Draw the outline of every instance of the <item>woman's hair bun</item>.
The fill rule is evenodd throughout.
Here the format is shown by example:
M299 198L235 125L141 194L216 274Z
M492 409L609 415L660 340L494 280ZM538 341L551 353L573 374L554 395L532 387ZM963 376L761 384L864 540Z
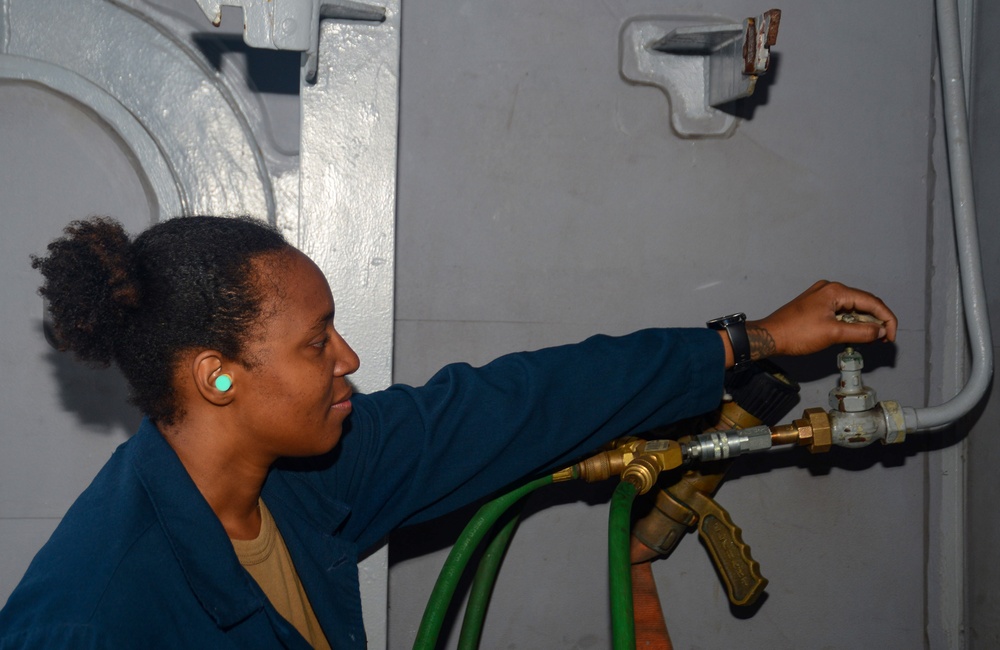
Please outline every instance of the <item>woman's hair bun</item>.
M129 236L119 222L105 217L94 217L87 220L75 221L66 227L64 236L48 244L48 256L31 256L32 267L39 270L45 278L39 292L47 299L56 337L60 346L74 351L80 358L106 365L112 360L115 344L132 313L140 307L141 295Z

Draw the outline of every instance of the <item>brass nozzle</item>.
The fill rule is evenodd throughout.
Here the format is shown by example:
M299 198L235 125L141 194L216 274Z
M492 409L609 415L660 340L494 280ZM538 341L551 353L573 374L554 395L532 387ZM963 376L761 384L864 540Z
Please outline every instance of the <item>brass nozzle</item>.
M576 465L568 467L553 473L552 477L554 483L561 482L565 482L579 478L578 469Z

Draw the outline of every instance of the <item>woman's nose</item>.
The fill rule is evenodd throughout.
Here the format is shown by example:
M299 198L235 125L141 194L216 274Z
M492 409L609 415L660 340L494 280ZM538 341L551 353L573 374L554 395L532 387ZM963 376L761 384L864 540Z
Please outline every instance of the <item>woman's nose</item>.
M339 333L336 333L337 349L337 359L335 367L335 374L338 376L344 376L349 375L357 371L360 366L360 360L357 354L353 349Z

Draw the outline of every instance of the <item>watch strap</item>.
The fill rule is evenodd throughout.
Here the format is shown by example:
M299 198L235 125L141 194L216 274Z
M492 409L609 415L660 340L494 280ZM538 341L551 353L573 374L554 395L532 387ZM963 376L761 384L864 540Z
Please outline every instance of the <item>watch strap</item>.
M746 329L746 316L742 312L710 320L707 324L709 328L717 330L725 330L729 338L734 360L734 368L742 368L751 362L751 351L749 339Z
M745 320L742 319L737 322L727 325L725 328L730 339L734 357L734 367L739 368L751 362L751 352L748 334L747 335Z

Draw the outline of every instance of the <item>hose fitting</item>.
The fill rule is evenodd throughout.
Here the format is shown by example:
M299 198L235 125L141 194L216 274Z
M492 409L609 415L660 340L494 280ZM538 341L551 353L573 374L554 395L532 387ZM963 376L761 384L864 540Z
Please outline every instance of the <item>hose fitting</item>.
M806 409L802 417L791 424L771 427L771 438L774 445L794 445L807 446L812 453L825 453L834 445L851 448L857 448L867 446L878 440L886 444L900 443L905 439L907 429L903 410L896 401L882 401L863 411L846 412L832 409L828 414L821 408Z
M772 444L777 445L795 444L801 446L808 446L810 453L824 453L829 451L833 444L831 420L829 415L821 408L815 407L804 410L802 418L794 420L792 424L770 427Z
M641 454L625 467L622 473L622 480L631 482L636 486L638 494L645 494L654 486L661 472L679 467L684 461L683 455L679 443L672 440L657 440L647 442L643 449Z
M635 460L647 445L647 440L633 437L627 437L614 440L606 446L605 450L580 462L571 468L576 470L579 478L589 482L596 482L606 480L613 476L620 475L626 466ZM569 470L563 470L560 475Z

